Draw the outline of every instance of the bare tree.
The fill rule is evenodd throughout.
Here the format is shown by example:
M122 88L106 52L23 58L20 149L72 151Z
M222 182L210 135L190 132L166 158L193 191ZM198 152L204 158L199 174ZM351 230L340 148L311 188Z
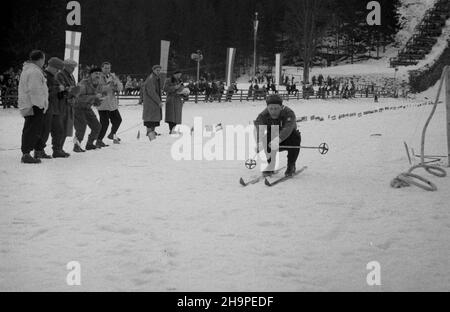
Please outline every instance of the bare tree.
M294 0L288 2L287 13L285 21L286 32L290 35L290 40L294 47L299 53L302 56L304 65L303 82L308 84L311 64L315 55L316 47L324 35L327 28L332 21L330 12L331 8L332 0Z

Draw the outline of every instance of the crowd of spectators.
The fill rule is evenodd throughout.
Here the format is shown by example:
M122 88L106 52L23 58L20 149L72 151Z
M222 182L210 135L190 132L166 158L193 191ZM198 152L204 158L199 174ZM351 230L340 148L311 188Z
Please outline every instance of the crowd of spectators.
M298 82L299 88L294 76L282 74L282 86L285 88L287 95L291 95L298 96L301 88L301 95L303 99L316 98L324 99L329 98L337 98L348 99L353 98L357 95L368 97L369 95L384 93L389 89L376 87L373 83L364 85L364 81L359 81L357 77L351 78L343 77L325 78L322 74L311 77L311 83L305 84ZM234 81L228 88L223 81L215 80L213 74L207 73L202 75L200 81L196 81L192 78L184 84L190 91L190 95L196 96L199 95L204 96L204 102L223 101L231 101L233 95L238 92L237 86ZM17 107L17 88L21 70L11 67L0 75L0 102L3 108ZM275 83L275 79L271 74L265 73L258 73L257 76L249 80L249 86L246 96L246 100L260 100L265 98L269 94L275 94L279 92ZM124 87L121 95L130 96L139 96L142 103L142 94L141 90L146 77L141 77L134 75L118 75ZM87 77L91 68L96 67L93 65L80 65L79 70L79 81ZM401 95L406 92L401 92Z
M234 81L228 88L223 81L208 81L205 77L201 77L200 81L196 81L190 80L187 85L187 87L190 91L190 94L196 96L201 95L205 95L205 102L212 102L216 100L221 103L223 96L225 101L231 101L233 94L238 91L236 83Z
M18 107L17 98L17 93L19 78L21 73L21 69L15 69L12 67L0 74L0 101L3 108Z

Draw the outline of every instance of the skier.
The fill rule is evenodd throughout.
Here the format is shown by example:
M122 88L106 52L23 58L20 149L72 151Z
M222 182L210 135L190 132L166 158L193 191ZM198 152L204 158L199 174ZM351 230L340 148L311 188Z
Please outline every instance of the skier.
M294 112L289 108L283 105L283 101L281 97L275 93L266 97L267 108L259 114L257 118L254 122L256 128L257 142L256 152L258 153L264 150L268 160L268 165L263 172L263 175L268 176L274 174L275 158L277 151L288 151L287 160L287 169L284 174L291 177L296 171L296 161L299 155L301 140L301 135L297 128L296 117ZM279 132L272 135L271 126L278 126ZM265 134L263 129L268 128ZM260 126L265 126L264 128Z

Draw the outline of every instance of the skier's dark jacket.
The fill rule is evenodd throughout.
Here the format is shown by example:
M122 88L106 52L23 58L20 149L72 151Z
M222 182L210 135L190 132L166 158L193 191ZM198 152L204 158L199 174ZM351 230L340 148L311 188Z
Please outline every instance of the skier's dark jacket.
M258 116L256 120L254 121L254 125L257 127L261 125L269 126L274 125L279 125L279 141L282 142L288 138L297 128L296 117L294 112L290 108L283 106L280 114L278 119L273 119L270 114L267 108L262 112Z

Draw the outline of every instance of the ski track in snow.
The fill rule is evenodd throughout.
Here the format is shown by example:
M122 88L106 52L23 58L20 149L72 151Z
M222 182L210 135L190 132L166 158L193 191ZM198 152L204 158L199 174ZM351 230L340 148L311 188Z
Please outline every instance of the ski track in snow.
M159 128L164 135L150 143L144 135L137 141L137 132L146 133L142 125L121 134L122 144L61 159L45 161L39 166L20 165L20 137L23 121L16 110L0 111L0 175L1 179L0 252L0 290L117 291L381 291L450 290L450 256L448 238L450 234L449 179L433 177L423 172L417 172L437 184L438 192L426 192L416 187L394 189L389 186L391 179L409 168L403 141L420 152L420 133L432 106L416 107L333 121L326 118L330 114L360 112L381 107L417 103L403 100L381 99L379 105L368 99L328 101L291 101L286 104L300 116L318 115L326 117L324 122L312 121L299 123L304 145L316 145L326 141L331 147L326 157L313 150L302 150L296 166L308 165L308 170L293 179L271 188L266 187L263 182L243 188L238 183L239 176L253 174L244 168L244 161L174 161L170 156L170 146L176 139L167 135L167 125ZM234 103L185 104L184 122L191 125L194 116L203 116L205 124L248 124L265 106L263 102ZM445 123L444 107L440 105L428 131L426 150L429 154L444 154L446 149L443 130ZM375 260L381 263L382 287L374 288L366 285L367 263ZM82 287L66 286L66 264L71 261L80 261ZM122 130L140 124L141 106L121 107L123 119ZM65 151L71 151L71 140L67 140ZM285 164L286 153L281 153L280 164Z

